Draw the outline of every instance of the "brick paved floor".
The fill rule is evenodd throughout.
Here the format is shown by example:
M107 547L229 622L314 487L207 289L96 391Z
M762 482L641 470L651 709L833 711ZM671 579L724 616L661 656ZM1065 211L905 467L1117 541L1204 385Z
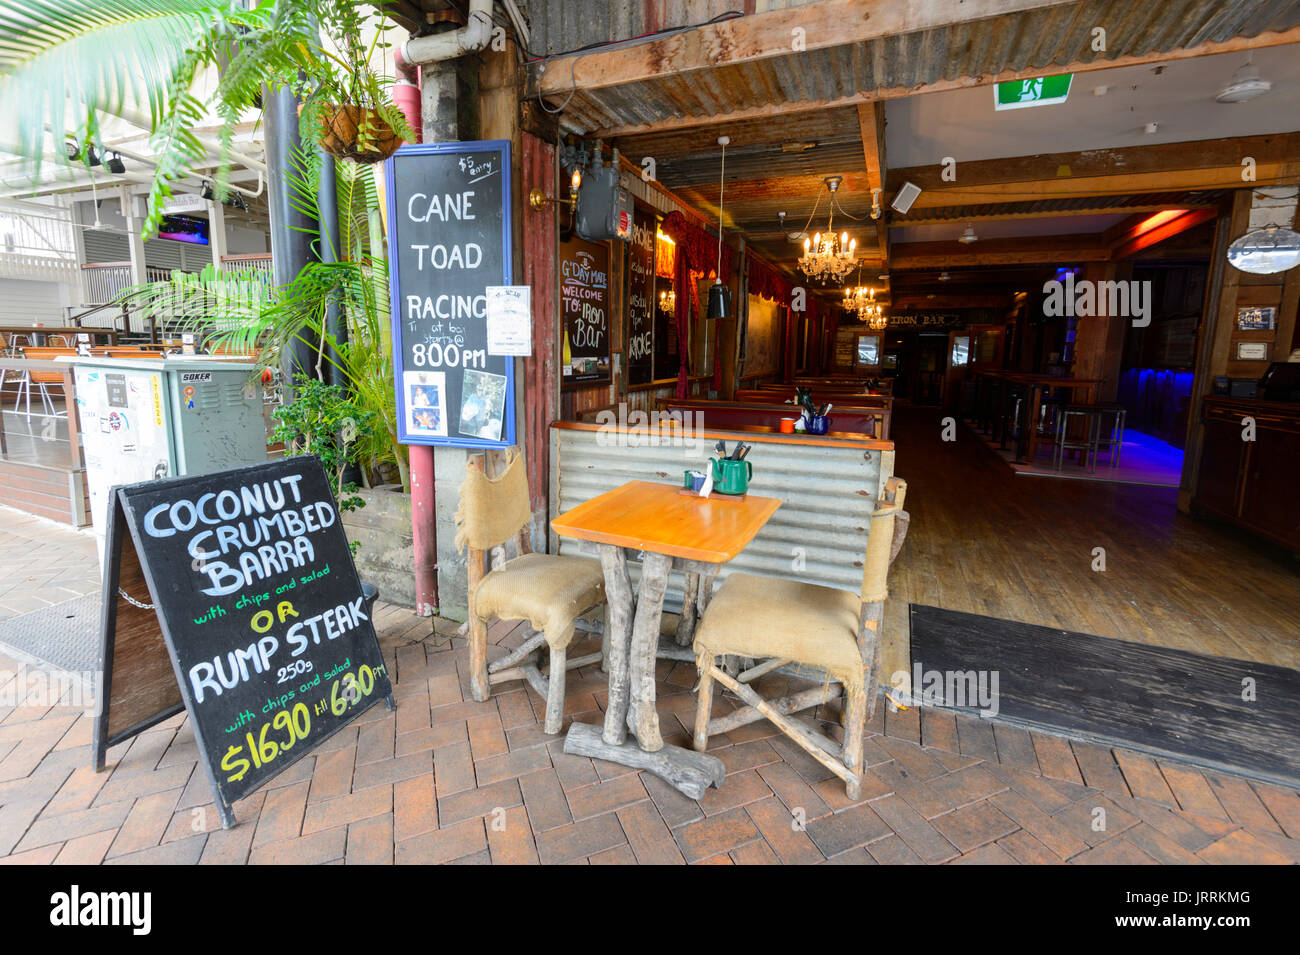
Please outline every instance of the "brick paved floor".
M94 535L88 530L80 531L0 505L0 620L97 591L101 585Z
M0 863L488 863L1058 863L1288 863L1300 860L1300 795L1289 790L934 710L878 711L865 746L870 767L861 802L848 802L841 783L763 722L710 741L729 772L724 786L693 802L651 776L605 762L563 755L561 739L541 733L542 700L518 685L502 685L489 703L469 702L464 641L430 635L430 622L383 604L375 615L400 706L394 714L380 706L237 806L238 827L222 831L185 716L179 716L111 750L109 768L99 775L88 769L91 718L65 706L0 708ZM668 741L685 745L693 712L693 666L663 662L659 669L660 712ZM567 714L597 721L606 698L603 675L593 667L570 674ZM519 632L497 624L491 638L503 647L519 640Z

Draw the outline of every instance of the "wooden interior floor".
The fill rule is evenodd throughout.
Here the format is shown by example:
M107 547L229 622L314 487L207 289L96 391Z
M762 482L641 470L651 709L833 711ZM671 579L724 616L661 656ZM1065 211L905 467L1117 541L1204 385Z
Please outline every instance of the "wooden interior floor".
M907 510L913 515L908 539L891 573L885 637L885 678L908 665L907 606L916 603L1167 647L1300 668L1300 561L1226 528L1178 514L1175 489L1056 480L1016 475L961 424L956 442L942 442L939 409L897 407L895 411L896 474L908 481ZM1105 572L1093 571L1095 547L1105 548Z

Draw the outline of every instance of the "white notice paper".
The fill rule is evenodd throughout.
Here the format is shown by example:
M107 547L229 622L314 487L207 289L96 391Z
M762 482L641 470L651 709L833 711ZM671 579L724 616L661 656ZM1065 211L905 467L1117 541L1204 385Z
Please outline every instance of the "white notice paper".
M532 352L531 341L531 286L486 286L486 326L488 355L496 356L530 356Z

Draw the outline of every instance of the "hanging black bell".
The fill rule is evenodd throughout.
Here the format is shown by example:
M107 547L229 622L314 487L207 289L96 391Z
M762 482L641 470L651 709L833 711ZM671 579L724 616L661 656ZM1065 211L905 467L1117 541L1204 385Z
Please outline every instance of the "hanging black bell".
M709 289L706 317L711 320L730 317L731 313L731 290L718 281Z

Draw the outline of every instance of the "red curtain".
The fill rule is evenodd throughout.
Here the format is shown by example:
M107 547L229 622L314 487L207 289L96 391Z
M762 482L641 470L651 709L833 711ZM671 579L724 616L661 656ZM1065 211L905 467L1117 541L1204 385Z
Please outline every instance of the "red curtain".
M789 306L793 285L790 280L760 259L747 252L748 278L748 294L764 298L784 306Z
M674 211L664 218L662 229L675 241L674 286L676 290L675 321L680 362L675 396L682 398L689 397L689 323L692 315L698 315L700 310L697 282L699 278L714 275L718 264L717 234L710 232L687 218L679 211ZM724 284L729 283L734 257L734 251L724 243L721 248L721 277ZM721 372L720 355L714 350L713 388L721 387Z

